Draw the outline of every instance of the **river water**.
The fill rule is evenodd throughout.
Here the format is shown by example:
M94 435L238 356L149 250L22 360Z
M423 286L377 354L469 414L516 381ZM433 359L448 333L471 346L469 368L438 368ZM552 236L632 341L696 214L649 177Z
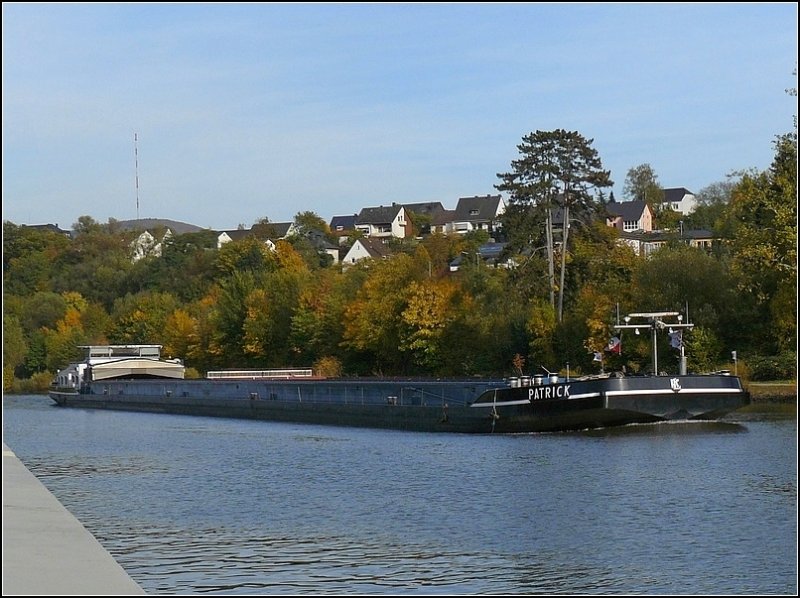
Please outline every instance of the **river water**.
M797 594L797 427L795 419L642 425L580 433L481 436L401 432L197 417L56 408L44 396L6 396L3 400L4 441L57 498L88 528L147 593L167 594L666 594Z

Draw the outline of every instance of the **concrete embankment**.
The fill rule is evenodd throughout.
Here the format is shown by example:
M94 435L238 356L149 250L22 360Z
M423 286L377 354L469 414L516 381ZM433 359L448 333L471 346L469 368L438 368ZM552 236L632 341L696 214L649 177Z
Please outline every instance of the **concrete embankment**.
M2 572L2 595L141 595L145 593L92 535L45 487L21 462L7 446L3 443Z

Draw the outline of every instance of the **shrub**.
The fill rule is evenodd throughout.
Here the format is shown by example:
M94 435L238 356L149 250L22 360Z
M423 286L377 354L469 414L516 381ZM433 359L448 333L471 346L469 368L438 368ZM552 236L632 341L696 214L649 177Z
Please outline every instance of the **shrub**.
M330 356L325 356L316 361L313 366L313 371L315 375L325 377L340 377L342 374L342 364L338 358Z
M186 367L184 373L185 379L199 379L203 377L200 372L196 369L192 367Z
M792 379L796 379L797 367L797 357L795 351L786 351L774 356L752 356L747 359L747 363L750 375L750 379L754 381L766 381Z
M40 394L48 391L54 376L49 372L39 372L26 379L15 379L12 385L11 392L22 394Z

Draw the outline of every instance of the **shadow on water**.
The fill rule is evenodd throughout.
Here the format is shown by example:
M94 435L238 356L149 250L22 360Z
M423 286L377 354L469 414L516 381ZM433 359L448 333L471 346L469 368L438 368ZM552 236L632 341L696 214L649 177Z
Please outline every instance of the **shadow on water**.
M632 424L620 426L579 431L574 434L585 436L598 437L649 436L692 436L714 434L730 434L747 432L747 428L742 424L733 422L691 420L674 420L662 422L641 424Z

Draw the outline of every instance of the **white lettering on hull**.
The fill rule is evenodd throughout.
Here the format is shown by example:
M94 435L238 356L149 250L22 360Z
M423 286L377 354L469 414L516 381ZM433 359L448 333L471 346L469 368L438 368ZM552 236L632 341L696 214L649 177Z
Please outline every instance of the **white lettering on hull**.
M529 401L553 399L566 399L570 398L570 385L560 385L556 386L551 386L533 387L529 388Z

